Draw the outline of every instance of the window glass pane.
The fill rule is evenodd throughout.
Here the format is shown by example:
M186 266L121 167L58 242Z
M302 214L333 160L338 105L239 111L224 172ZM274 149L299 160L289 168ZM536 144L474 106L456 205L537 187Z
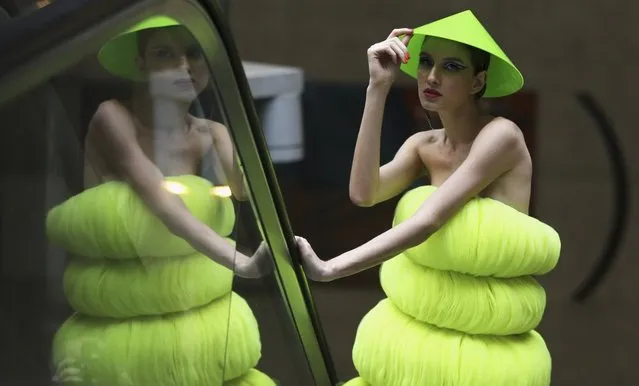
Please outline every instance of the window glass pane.
M164 15L148 18L131 30L113 37L103 46L97 46L81 60L0 106L0 117L9 129L0 144L1 177L0 202L0 304L6 317L1 318L2 357L12 359L1 363L4 382L13 385L79 384L106 385L236 385L313 384L300 339L280 290L254 209L226 113L227 103L215 80L226 75L212 67L198 41L176 18ZM227 55L220 48L214 55Z

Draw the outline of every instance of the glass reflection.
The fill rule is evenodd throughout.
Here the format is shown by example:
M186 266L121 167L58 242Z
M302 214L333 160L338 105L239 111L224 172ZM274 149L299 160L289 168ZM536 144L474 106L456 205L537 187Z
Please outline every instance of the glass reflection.
M199 95L211 85L211 74L199 46L187 29L169 17L157 16L144 21L105 44L98 54L99 62L109 73L132 83L131 92L125 97L102 101L90 120L85 142L84 191L53 207L48 213L46 223L49 241L65 250L70 257L64 273L64 293L74 312L57 331L53 340L52 357L56 381L62 384L121 385L274 385L272 378L255 368L261 356L260 334L256 318L246 301L233 290L233 273L248 279L259 278L270 272L270 255L264 241L249 255L236 250L236 200L248 200L243 177L227 127L223 123L197 116Z

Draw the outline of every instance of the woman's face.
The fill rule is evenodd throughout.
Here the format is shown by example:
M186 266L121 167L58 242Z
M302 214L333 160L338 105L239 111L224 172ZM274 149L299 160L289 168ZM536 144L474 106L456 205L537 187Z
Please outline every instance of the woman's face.
M485 80L485 72L481 72L475 75L469 50L463 45L453 41L428 36L423 43L419 59L418 75L417 77L420 102L423 108L432 111L452 111L467 103L474 103L474 94L482 90Z
M151 93L160 94L167 97L175 97L179 99L195 99L199 93L203 91L207 85L210 77L209 70L198 43L186 29L181 27L169 27L156 30L150 30L143 39L138 65L143 74L145 74L150 83Z

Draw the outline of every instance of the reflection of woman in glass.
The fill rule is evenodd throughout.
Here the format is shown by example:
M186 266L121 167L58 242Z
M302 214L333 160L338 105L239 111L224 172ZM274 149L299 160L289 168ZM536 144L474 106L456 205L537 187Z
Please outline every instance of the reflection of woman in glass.
M165 177L198 173L206 154L219 157L231 191L236 198L245 199L241 170L234 163L233 145L226 127L219 123L197 118L188 113L189 106L209 82L210 76L207 64L197 43L186 29L177 25L160 28L141 28L137 35L127 34L105 46L99 55L104 66L114 74L130 79L148 81L137 83L131 99L127 101L110 100L102 103L92 120L87 138L87 166L85 174L88 186L110 180L126 180L150 209L177 235L188 241L194 248L230 268L234 266L240 276L251 276L256 267L248 257L236 253L234 246L225 242L218 234L191 215L178 196L165 189ZM135 46L136 58L123 58L124 53L131 55ZM159 19L153 19L140 27L152 26Z
M535 385L548 385L550 381L550 357L543 339L534 330L540 321L545 307L545 291L531 276L549 272L557 262L560 245L558 236L553 229L528 215L532 169L530 156L520 129L512 121L484 113L477 102L482 96L497 97L515 93L524 84L520 73L469 10L414 29L398 29L368 50L370 81L351 172L350 197L359 206L371 206L400 194L417 180L427 175L432 185L410 190L398 203L392 228L359 247L326 261L319 259L305 239L298 239L307 275L313 280L328 281L351 275L383 263L380 272L381 284L388 297L366 315L359 326L353 354L355 365L361 377L348 385ZM444 129L418 132L406 141L391 162L379 167L381 125L385 99L400 66L403 71L416 78L422 108L438 113Z
M252 258L236 252L233 240L229 239L235 224L235 210L229 195L245 199L242 173L235 163L233 145L226 127L219 123L197 118L189 114L189 107L209 82L209 70L198 45L187 29L168 17L153 17L108 42L99 53L100 62L111 73L136 82L131 99L104 101L93 117L87 137L85 178L88 189L51 210L47 219L47 229L50 239L63 247L73 256L65 272L65 292L72 307L77 311L58 331L54 340L53 357L58 379L65 383L93 385L274 385L273 381L255 369L261 355L261 344L256 320L245 301L232 292L233 270L242 277L257 277L264 273L263 263L268 261L268 253L263 243ZM215 186L198 175L207 156L217 156L229 186Z

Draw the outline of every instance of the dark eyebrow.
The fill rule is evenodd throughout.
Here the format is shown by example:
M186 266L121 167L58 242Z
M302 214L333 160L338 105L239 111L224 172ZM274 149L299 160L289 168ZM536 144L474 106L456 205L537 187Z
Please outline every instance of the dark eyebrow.
M455 57L447 57L442 60L445 62L455 62L459 65L463 66L465 69L467 66L467 65L462 59ZM432 57L428 52L422 51L420 52L420 56L424 55L430 58L432 58Z
M157 45L153 45L149 48L152 50L161 49L169 49L173 48L169 45L165 44L159 44Z
M459 58L453 57L448 57L443 59L445 60L443 61L454 61L458 62L462 64L464 64L464 61Z
M465 62L461 59L456 57L447 57L442 60L447 61L454 61L459 62L463 64ZM428 52L424 51L422 51L421 50L420 55L425 55L431 57L431 56Z

